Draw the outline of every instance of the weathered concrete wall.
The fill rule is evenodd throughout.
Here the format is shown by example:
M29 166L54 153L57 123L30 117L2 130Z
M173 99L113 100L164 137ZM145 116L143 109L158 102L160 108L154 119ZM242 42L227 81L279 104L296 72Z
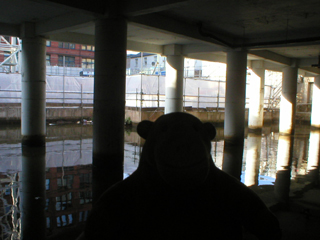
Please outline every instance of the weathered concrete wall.
M54 121L58 120L65 121L76 121L82 119L92 119L93 113L93 108L82 108L82 109L78 107L79 108L47 108L46 111L46 115L47 121Z
M52 121L77 121L81 119L92 119L93 113L93 108L89 108L71 107L49 107L51 108L46 108L46 117L47 121L51 122ZM11 107L9 106L5 107L1 106L0 109L0 122L20 122L21 118L21 108L19 107Z
M139 108L126 108L126 118L130 117L131 121L135 124L139 123L142 120L147 120L154 121L159 117L164 114L164 112L163 108L143 108L143 110L141 113ZM225 117L224 111L204 111L202 108L199 112L198 109L186 108L186 112L191 114L195 116L204 122L212 122L220 124L224 124L224 115ZM278 121L279 117L279 112L278 110L274 110L272 111L265 111L264 114L264 122L267 122ZM246 109L245 116L245 120L248 121L248 112Z
M9 121L7 122L14 121L20 121L21 117L21 108L19 107L11 107L7 106L9 107L0 107L0 121Z

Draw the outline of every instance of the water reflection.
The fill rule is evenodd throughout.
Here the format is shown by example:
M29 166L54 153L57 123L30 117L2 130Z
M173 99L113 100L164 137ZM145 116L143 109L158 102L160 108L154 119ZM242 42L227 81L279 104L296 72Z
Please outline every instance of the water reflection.
M284 136L280 135L278 141L278 149L282 151L278 151L277 160L277 171L274 191L276 196L279 201L287 203L289 198L290 185L291 171L291 167L293 156L293 137L289 136Z
M258 185L259 175L260 158L261 148L261 138L262 138L260 134L259 135L252 133L248 133L247 140L247 151L245 168L245 172L244 183L248 186Z
M57 125L47 127L47 139L46 150L36 149L21 149L20 138L20 128L12 126L0 129L0 180L1 184L0 207L0 239L19 239L36 225L39 240L45 234L53 239L63 230L72 229L73 236L68 239L74 239L79 234L91 208L92 198L92 172L91 168L92 154L92 126L74 125ZM225 165L236 171L241 177L241 181L250 186L276 185L273 190L278 199L284 202L288 201L289 193L293 181L301 183L313 181L318 184L319 176L319 131L312 131L308 129L297 129L295 138L279 136L276 130L267 127L263 129L263 135L248 134L244 142L244 153L239 153L241 162L233 165L231 160L228 165L223 159L224 144L223 137L223 129L218 128L216 140L212 144L212 156L216 165L221 168ZM143 141L135 131L125 131L124 177L129 176L138 166ZM36 222L33 217L38 216ZM231 150L230 154L236 153ZM27 220L32 217L32 221Z
M319 165L320 157L319 159L320 147L320 131L311 131L310 134L310 139L309 144L310 142L309 149L309 155L307 165L307 173L309 177L309 181L312 182L313 182L317 185L319 185Z
M46 234L45 209L46 197L45 193L46 189L45 182L46 184L45 163L45 147L28 147L22 146L22 170L20 174L20 205L19 203L21 218L21 239L31 239L40 240L45 239Z

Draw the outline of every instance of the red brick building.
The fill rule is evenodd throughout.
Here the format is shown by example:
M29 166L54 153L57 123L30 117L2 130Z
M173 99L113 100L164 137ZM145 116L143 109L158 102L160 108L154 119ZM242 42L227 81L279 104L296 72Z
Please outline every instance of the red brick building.
M85 69L94 69L94 50L95 50L94 46L62 42L51 41L47 41L46 44L47 48L46 49L46 66L58 66L75 67L79 67Z

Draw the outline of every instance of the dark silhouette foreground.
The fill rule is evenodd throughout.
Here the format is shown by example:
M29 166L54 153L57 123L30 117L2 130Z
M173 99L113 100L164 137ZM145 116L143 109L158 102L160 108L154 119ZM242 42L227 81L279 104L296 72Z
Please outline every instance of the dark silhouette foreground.
M160 117L156 122L142 121L138 126L138 134L146 140L138 168L130 177L116 184L103 194L94 207L88 219L85 231L86 239L224 239L242 239L243 228L261 239L275 240L281 238L281 233L278 221L255 193L237 180L217 168L213 163L210 152L211 142L216 134L215 128L209 123L202 124L195 116L184 113L172 113Z

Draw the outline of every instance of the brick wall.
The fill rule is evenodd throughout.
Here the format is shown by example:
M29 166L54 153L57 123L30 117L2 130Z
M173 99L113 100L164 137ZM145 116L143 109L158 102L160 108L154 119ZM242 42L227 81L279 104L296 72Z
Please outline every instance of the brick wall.
M75 57L75 66L77 67L81 67L82 59L83 58L94 58L94 51L84 50L81 49L82 44L75 44L75 48L74 49L64 48L60 48L59 46L59 42L51 41L51 45L46 47L46 51L47 55L50 55L50 60L51 66L57 66L58 64L58 56L61 55L66 56Z

